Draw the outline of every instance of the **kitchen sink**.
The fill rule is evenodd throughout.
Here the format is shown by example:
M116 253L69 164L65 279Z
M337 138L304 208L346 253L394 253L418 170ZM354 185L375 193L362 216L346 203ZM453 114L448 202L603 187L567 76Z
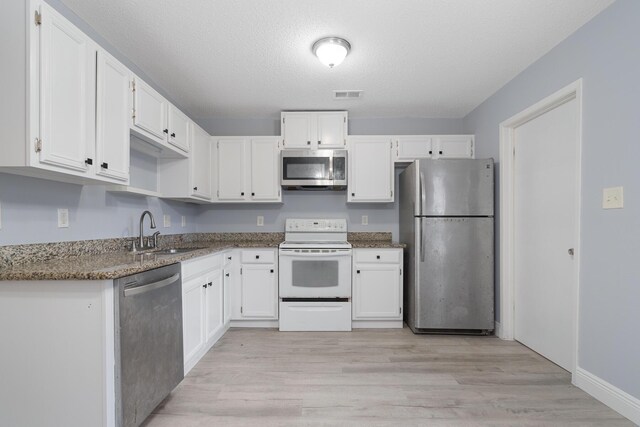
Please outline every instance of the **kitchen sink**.
M152 252L153 254L162 255L171 255L185 253L202 249L204 249L204 247L192 247L190 248L171 248L163 249Z

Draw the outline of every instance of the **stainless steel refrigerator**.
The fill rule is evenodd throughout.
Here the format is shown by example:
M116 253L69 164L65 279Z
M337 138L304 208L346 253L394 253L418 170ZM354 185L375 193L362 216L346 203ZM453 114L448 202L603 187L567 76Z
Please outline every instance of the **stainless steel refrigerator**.
M414 333L425 332L452 332L487 333L494 329L494 170L493 159L419 159L407 167L400 175L400 241L406 244L405 267L405 321Z

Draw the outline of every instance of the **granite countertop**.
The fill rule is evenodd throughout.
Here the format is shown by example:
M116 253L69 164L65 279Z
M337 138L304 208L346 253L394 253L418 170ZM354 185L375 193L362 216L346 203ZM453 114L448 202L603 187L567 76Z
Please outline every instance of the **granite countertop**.
M237 248L277 247L280 241L250 240L224 241L194 242L180 245L174 247L187 248L199 248L185 253L171 254L157 254L153 252L139 252L135 253L124 251L61 257L54 258L44 261L19 264L0 269L0 281L17 280L110 280L134 274L194 258L217 253L228 249Z
M265 247L276 248L284 239L284 233L191 233L193 234L161 236L158 248L195 248L191 251L175 254L161 254L151 251L134 253L123 249L131 242L131 238L123 238L22 245L0 247L0 281L39 280L110 280L134 274L175 263L235 248L258 248ZM389 232L357 232L348 234L348 240L354 248L404 248L403 244L393 242Z

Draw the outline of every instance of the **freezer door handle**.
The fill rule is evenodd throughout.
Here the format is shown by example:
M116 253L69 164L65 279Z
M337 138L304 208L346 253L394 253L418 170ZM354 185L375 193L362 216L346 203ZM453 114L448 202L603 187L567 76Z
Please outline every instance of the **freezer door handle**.
M422 223L424 219L420 218L419 223L419 228L420 242L419 246L420 258L420 262L424 262L425 260L424 242L425 238L425 228Z
M423 211L425 204L426 200L425 189L425 178L423 172L420 172L420 209L418 215L423 215Z

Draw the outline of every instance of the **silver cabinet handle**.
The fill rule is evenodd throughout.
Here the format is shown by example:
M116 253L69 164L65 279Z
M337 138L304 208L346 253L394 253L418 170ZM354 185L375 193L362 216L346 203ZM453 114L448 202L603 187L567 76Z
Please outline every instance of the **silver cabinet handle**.
M126 297L135 295L147 292L164 287L177 281L180 277L180 273L176 273L176 274L164 279L148 284L127 288L124 291L124 296Z

